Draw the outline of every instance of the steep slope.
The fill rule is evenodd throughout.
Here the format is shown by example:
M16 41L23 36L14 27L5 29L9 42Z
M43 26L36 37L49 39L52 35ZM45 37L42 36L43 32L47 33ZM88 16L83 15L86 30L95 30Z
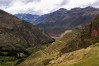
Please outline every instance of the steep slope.
M69 10L64 9L62 8L54 12L49 14L50 15L38 24L36 25L39 27L43 29L48 32L51 36L56 36L54 37L61 36L59 35L65 31L65 30L69 29L73 29L78 28L86 24L90 23L90 22L95 16L95 15L99 14L99 9L98 8L94 8L89 6L90 7L82 8L76 8Z
M0 48L2 48L2 50L20 50L25 49L26 51L26 48L32 47L48 43L52 42L52 38L43 31L38 28L35 26L29 23L19 19L12 15L1 10L0 11Z

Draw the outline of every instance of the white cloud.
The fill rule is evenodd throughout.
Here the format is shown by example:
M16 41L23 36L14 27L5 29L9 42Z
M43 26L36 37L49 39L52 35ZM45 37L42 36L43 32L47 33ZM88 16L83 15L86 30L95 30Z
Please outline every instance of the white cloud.
M62 8L70 9L76 7L80 7L93 6L98 7L99 5L98 4L96 5L95 3L99 3L99 1L97 0L0 0L0 7L1 5L0 9L2 9L8 12L13 14L18 13L26 13L39 14L43 14L52 12L58 9L64 7Z
M64 8L71 9L72 8L79 7L83 7L92 6L90 5L94 3L98 0L70 0L70 2L66 5L64 5Z
M32 1L27 3L27 1L30 1L28 0L13 0L13 2L9 5L12 5L6 8L4 8L2 9L10 13L14 14L19 12L19 13L23 12L21 13L33 13L40 14L49 13L53 11L58 9L58 7L59 9L61 4L62 6L63 1L65 2L63 3L67 2L63 0L35 0L37 1L32 0Z

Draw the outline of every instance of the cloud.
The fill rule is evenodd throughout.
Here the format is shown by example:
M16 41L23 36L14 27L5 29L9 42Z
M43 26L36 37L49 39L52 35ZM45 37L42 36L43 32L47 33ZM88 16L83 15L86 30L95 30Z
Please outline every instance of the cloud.
M70 1L66 0L63 0L60 4L61 6L65 5Z
M4 5L3 4L1 5L5 6L7 7L3 8L2 9L8 12L13 14L18 13L26 13L39 14L49 13L56 10L60 8L60 6L65 5L66 2L67 4L67 0L3 0L5 1L2 0L1 2L5 3ZM5 4L6 4L8 4L6 5Z
M2 9L8 12L13 14L20 13L27 13L36 14L40 14L38 15L49 13L59 9L62 8L70 9L76 7L83 7L90 6L99 7L99 1L97 0L0 0L0 9Z
M99 8L99 0L98 0L92 4L90 5L98 8Z
M63 8L71 9L72 8L79 7L83 7L92 6L92 4L93 4L97 1L99 0L70 0L68 4L63 6L65 7Z

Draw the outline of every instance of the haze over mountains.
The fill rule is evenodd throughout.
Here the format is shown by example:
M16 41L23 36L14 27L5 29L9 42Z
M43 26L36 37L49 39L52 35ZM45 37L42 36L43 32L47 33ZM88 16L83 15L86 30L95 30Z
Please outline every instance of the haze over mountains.
M14 15L21 19L31 23L36 20L39 16L39 15L26 14L16 14Z
M89 6L90 7L82 8L74 8L70 10L65 10L67 9L62 8L54 12L48 14L42 15L35 19L34 17L33 20L34 21L30 21L31 23L36 25L44 30L48 33L50 34L48 35L55 36L56 37L61 35L61 33L62 33L66 30L72 29L79 28L84 25L90 23L90 22L95 16L96 15L99 13L99 9L97 8L96 8ZM20 16L23 17L20 15L16 16L20 18ZM22 18L20 19L27 20L23 18Z

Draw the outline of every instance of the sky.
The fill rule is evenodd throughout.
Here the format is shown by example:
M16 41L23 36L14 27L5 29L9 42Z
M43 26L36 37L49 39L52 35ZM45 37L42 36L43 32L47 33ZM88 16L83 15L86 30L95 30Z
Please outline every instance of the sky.
M99 8L99 0L0 0L0 9L1 9L12 14L23 13L27 13L39 15L45 14L56 11L57 10L61 8L64 8L69 10L73 8L79 7L83 8L88 6L92 6L98 8Z

